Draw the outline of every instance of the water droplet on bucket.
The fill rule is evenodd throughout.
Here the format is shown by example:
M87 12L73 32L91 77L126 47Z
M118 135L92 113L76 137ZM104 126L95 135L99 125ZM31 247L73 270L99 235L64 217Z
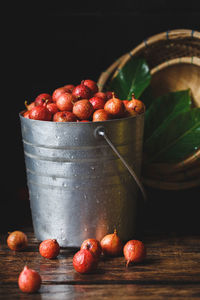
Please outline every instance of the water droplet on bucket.
M91 170L95 170L95 167L93 166L91 166Z
M86 232L89 230L86 228L83 230Z

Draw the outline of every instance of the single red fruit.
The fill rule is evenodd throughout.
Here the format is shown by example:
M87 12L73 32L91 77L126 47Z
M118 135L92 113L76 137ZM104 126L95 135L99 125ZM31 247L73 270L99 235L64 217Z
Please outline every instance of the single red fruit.
M52 94L52 98L53 102L56 102L57 99L62 93L69 92L69 89L68 89L64 87L60 87L56 89L55 89Z
M78 85L73 89L72 94L77 100L77 101L81 99L89 99L91 95L91 91L87 86L82 83L83 84Z
M75 270L80 273L89 273L97 269L98 261L94 256L91 251L90 251L86 249L81 249L83 250L80 250L74 255L73 260L73 265Z
M80 249L83 250L81 249L86 249L90 251L96 259L99 259L102 252L101 246L99 241L97 239L91 238L92 239L88 239L84 241L83 242Z
M75 87L75 85L71 84L66 84L68 85L64 85L64 87L68 93L69 92L72 93L72 92Z
M93 122L104 121L109 120L110 118L109 114L103 109L98 109L100 110L96 110L93 114Z
M21 231L12 231L14 232L10 233L7 239L7 244L10 249L14 251L19 251L23 250L27 247L28 243L28 239L26 234Z
M145 111L145 107L143 102L139 100L134 98L134 93L132 96L132 100L128 101L129 102L125 104L126 111L127 111L129 115L134 116L138 114L140 114L144 112Z
M34 270L30 269L29 269L26 265L20 274L18 280L18 285L21 291L25 293L33 293L39 290L42 281L41 278L40 274Z
M52 96L50 94L46 93L42 93L40 94L36 97L34 103L35 101L35 106L42 106L46 101L47 100L49 101L47 102L52 102Z
M57 98L56 103L56 104L59 109L59 110L64 111L72 111L73 107L73 103L77 100L76 99L71 93L65 92L63 93Z
M59 111L58 107L57 107L56 103L52 102L51 103L47 103L46 106L46 107L52 115Z
M84 80L80 82L82 83L90 89L92 94L94 94L98 92L98 87L96 82L92 80L88 79Z
M127 242L124 247L123 250L124 255L127 262L126 265L128 268L129 263L136 263L141 262L145 259L146 255L146 249L144 245L141 241L137 240L131 240Z
M81 99L83 100L80 100L76 102L75 103L73 107L73 113L81 120L89 119L92 114L94 110L92 104L88 101L90 100L85 99Z
M122 117L124 115L125 109L123 101L119 99L114 97L114 92L113 94L113 98L109 99L105 104L104 109L107 113L115 117Z
M90 102L93 106L94 110L101 109L103 109L105 104L105 103L104 99L100 97L95 96L89 99Z
M103 92L98 92L93 95L93 96L102 98L105 102L107 101L107 97L105 93Z
M58 112L54 114L53 119L54 122L76 122L77 120L77 119L76 115L71 112L67 111L60 111L62 112Z
M48 239L41 242L41 243L39 247L39 251L42 256L46 258L51 259L56 258L60 252L60 247L56 239Z
M50 121L52 119L52 115L48 109L46 108L46 104L45 106L36 106L31 109L29 115L30 119L46 121Z
M108 92L105 92L107 99L108 100L112 98L113 98L113 93L114 93L114 97L117 98L117 96L115 92L110 91L106 91Z
M100 242L102 250L104 254L104 255L109 256L118 256L122 254L123 246L123 244L121 240L117 234L117 233L116 229L113 234L109 234L104 237Z

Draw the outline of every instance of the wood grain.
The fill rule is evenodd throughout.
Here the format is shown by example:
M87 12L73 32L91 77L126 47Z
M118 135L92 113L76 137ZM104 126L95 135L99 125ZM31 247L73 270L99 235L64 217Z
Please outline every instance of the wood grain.
M172 235L164 236L156 235L146 236L143 240L147 248L147 259L142 263L126 268L124 257L110 258L101 258L97 271L92 274L80 274L75 271L72 264L72 258L77 249L62 248L58 258L50 260L43 258L38 252L39 243L35 238L33 232L29 231L27 232L29 244L27 250L20 252L14 252L8 249L5 236L1 239L0 256L0 299L15 299L20 292L20 299L25 299L19 290L17 284L18 277L25 264L39 272L42 278L42 286L39 293L34 294L34 299L79 299L81 292L88 300L95 296L96 299L119 299L124 295L124 299L162 299L168 295L173 295L173 299L191 299L200 297L200 240L199 236L180 236ZM8 298L8 293L12 297Z

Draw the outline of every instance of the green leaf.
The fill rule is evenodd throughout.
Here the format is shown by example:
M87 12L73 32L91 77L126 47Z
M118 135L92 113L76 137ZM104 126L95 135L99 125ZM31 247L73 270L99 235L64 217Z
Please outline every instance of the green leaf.
M165 95L159 97L154 100L147 111L145 116L145 120L144 139L145 140L144 147L149 148L154 141L155 137L157 139L162 133L165 128L170 121L179 114L186 111L190 110L191 104L190 90L171 92Z
M183 159L197 150L200 146L200 108L194 108L186 112L181 113L169 122L162 132L162 134L157 137L148 149L146 147L146 151L148 156L148 162L175 162L179 161Z
M125 65L122 69L120 69L118 73L109 83L107 89L114 91L118 96L121 99L126 100L124 99L131 100L132 98L132 93L134 93L136 98L139 98L142 93L149 84L151 80L151 76L150 73L149 68L145 60L141 58L131 58Z

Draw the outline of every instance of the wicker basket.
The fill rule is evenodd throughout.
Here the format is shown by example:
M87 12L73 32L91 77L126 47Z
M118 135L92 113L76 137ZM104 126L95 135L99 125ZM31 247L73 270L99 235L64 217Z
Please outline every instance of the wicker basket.
M152 77L151 85L154 97L162 95L168 92L187 89L191 90L194 106L200 107L200 32L182 29L165 32L155 35L147 39L131 51L117 59L109 68L100 75L98 82L100 91L104 90L109 79L116 76L120 70L129 60L132 56L142 57L146 60L149 66ZM159 163L143 165L142 174L144 184L151 187L168 190L180 190L200 186L200 149L197 149L194 153L185 159L177 163Z

